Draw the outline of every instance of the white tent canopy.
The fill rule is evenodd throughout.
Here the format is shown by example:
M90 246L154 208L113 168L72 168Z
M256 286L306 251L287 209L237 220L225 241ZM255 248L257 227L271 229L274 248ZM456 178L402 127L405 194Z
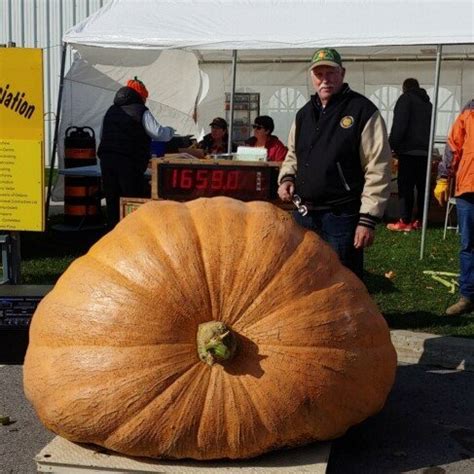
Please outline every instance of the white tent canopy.
M473 4L471 0L176 0L172 1L148 0L135 1L125 0L114 0L66 33L63 40L68 43L111 48L160 49L184 49L193 51L224 50L290 50L330 46L375 46L449 44L473 43Z

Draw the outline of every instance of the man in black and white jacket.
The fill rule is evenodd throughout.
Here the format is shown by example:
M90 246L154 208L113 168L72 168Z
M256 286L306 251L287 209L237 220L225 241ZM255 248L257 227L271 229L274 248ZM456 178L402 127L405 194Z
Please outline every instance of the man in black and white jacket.
M315 52L312 58L310 72L316 93L306 105L298 111L288 139L288 152L280 170L278 195L284 201L291 201L296 192L309 211L305 217L295 213L295 219L303 226L316 232L331 245L338 254L341 262L361 278L363 269L363 249L373 244L375 225L382 217L389 193L391 153L384 121L375 105L365 97L351 90L344 80L345 72L339 52L330 48L323 48Z

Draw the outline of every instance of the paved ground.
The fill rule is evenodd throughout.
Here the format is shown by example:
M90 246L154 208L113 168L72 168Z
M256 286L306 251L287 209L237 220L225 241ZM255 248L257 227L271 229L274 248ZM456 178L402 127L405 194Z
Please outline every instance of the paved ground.
M419 365L399 365L396 382L384 410L378 415L356 427L352 428L345 436L333 443L328 473L390 473L411 472L435 474L444 473L474 473L474 373L469 371L459 371Z
M432 474L445 473L474 473L474 372L442 369L419 365L399 365L396 382L385 408L380 414L352 429L343 437L333 443L328 470L328 474L341 473L390 473L411 472ZM15 365L0 366L0 413L8 414L16 421L8 426L0 426L0 473L36 473L33 458L54 436L41 426L25 399L22 391L21 366Z
M33 410L27 402L23 393L22 376L22 366L16 365L0 366L0 414L7 415L15 422L7 426L0 426L0 473L10 473L27 474L36 472L36 465L32 458L55 436L43 427L37 419Z

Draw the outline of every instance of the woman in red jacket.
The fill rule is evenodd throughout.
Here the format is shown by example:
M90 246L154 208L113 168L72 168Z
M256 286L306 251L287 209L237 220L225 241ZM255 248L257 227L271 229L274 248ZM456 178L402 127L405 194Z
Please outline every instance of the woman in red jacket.
M288 150L287 148L276 136L272 135L274 128L274 123L272 118L268 116L260 116L255 119L253 126L254 136L250 138L246 141L246 145L253 147L265 147L267 150L267 157L268 161L283 161Z

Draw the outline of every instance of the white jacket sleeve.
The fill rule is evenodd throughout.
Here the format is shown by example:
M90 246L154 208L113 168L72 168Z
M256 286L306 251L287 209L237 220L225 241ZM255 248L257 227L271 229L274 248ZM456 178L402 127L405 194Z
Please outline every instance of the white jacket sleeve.
M174 135L174 128L160 125L153 115L149 110L146 110L143 115L142 119L142 123L147 134L153 139L160 141L166 142L170 140Z
M278 184L281 184L283 179L284 180L291 178L292 181L294 181L296 175L297 169L297 161L295 147L295 136L296 126L294 121L289 132L288 143L288 151L284 160L281 165L281 166L278 178Z
M367 123L361 135L360 150L361 165L365 176L365 184L362 192L360 213L369 215L378 219L382 218L390 193L391 171L390 172L391 150L389 145L385 123L379 112L377 110Z

